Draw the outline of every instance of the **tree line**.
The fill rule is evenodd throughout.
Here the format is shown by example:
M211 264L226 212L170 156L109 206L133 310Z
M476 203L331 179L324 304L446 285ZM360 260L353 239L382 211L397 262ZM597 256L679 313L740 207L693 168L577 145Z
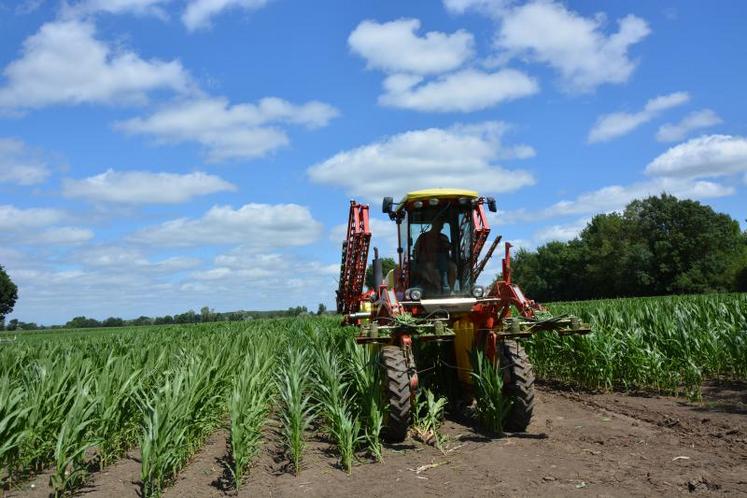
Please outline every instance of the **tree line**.
M691 200L680 200L670 195L660 195L630 202L622 212L595 215L577 237L567 242L549 242L533 251L519 250L512 260L513 279L529 297L541 302L623 297L739 291L747 291L747 232L742 232L738 222L726 214L716 212L710 207Z
M218 322L231 322L270 318L303 316L311 314L306 306L300 306L290 307L286 310L216 312L205 305L198 313L192 310L179 314L154 317L143 316L133 319L124 319L117 317L110 317L102 320L81 316L74 317L63 325L42 326L32 322L23 322L16 319L8 321L4 328L9 331L22 330L116 327L155 325L184 324ZM320 303L315 314L319 315L326 313L326 306ZM0 321L0 330L3 330L2 321Z

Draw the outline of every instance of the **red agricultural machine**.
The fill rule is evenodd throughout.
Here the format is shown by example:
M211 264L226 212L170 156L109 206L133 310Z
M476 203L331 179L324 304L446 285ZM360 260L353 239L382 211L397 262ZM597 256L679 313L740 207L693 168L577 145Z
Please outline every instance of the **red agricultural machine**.
M504 424L507 431L524 432L531 419L534 402L534 375L528 357L517 339L541 332L552 331L561 334L581 334L590 332L589 326L570 316L551 317L542 306L527 298L511 279L510 243L506 243L502 267L502 278L488 287L478 285L478 279L501 240L499 235L480 259L490 231L486 210L496 212L495 200L472 191L452 189L429 189L409 193L396 205L390 196L383 199L383 211L397 225L398 243L396 267L384 276L377 250L373 263L375 289L363 292L371 236L368 206L351 200L346 238L343 242L341 270L337 295L337 311L344 316L344 323L360 327L356 342L363 344L378 344L381 352L383 390L388 406L386 433L390 441L402 441L406 436L410 422L413 397L418 387L418 367L425 369L431 365L416 365L413 341L435 341L453 344L453 356L459 381L466 393L471 391L471 369L470 352L476 348L482 349L488 359L499 364L504 373L504 394L513 399Z

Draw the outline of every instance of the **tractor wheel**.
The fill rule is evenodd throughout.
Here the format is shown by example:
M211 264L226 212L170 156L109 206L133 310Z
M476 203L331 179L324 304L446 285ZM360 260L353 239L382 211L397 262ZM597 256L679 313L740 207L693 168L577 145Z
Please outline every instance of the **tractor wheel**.
M534 406L534 375L532 366L526 352L518 342L506 340L499 344L500 358L500 365L504 370L504 381L503 394L512 400L512 405L504 422L504 429L509 432L525 432L531 420Z
M382 348L381 354L383 373L382 377L383 383L384 398L388 407L385 421L384 436L388 442L401 442L406 438L409 427L411 414L411 398L410 379L403 350L398 346L389 345Z

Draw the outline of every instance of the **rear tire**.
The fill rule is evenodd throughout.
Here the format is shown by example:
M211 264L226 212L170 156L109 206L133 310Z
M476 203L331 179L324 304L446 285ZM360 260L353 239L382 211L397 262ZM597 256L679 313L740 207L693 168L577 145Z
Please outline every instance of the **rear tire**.
M504 370L504 381L503 394L513 401L504 423L504 429L509 432L525 432L531 420L534 406L534 383L535 379L531 363L523 347L516 341L506 340L499 344L500 358L500 365Z
M411 398L410 379L404 353L400 346L383 346L381 354L383 374L382 378L384 395L388 408L385 421L384 436L386 441L395 443L405 441L409 427L412 407Z

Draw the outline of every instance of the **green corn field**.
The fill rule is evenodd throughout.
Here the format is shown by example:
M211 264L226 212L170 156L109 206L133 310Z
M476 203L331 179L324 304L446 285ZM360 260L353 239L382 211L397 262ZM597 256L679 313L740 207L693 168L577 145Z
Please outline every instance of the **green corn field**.
M132 449L140 452L142 493L155 497L174 480L211 433L224 426L229 432L229 462L236 487L240 486L273 429L290 473L304 473L304 451L311 437L326 440L338 455L340 472L354 472L355 459L382 460L381 432L386 415L381 397L376 351L355 345L352 328L340 328L337 316L241 322L24 333L0 345L0 474L5 490L44 471L49 472L51 489L58 495L69 494L84 484L92 472L106 468ZM703 381L715 378L747 378L747 295L707 295L699 296L613 300L550 305L553 314L573 313L591 324L595 332L587 336L560 337L549 334L524 341L538 376L593 389L645 389L697 398ZM424 390L421 425L436 435L446 401ZM480 358L486 377L475 377L481 396L500 390L501 377ZM500 414L507 404L479 411L479 416L491 432L501 432ZM437 382L429 387L439 392Z

